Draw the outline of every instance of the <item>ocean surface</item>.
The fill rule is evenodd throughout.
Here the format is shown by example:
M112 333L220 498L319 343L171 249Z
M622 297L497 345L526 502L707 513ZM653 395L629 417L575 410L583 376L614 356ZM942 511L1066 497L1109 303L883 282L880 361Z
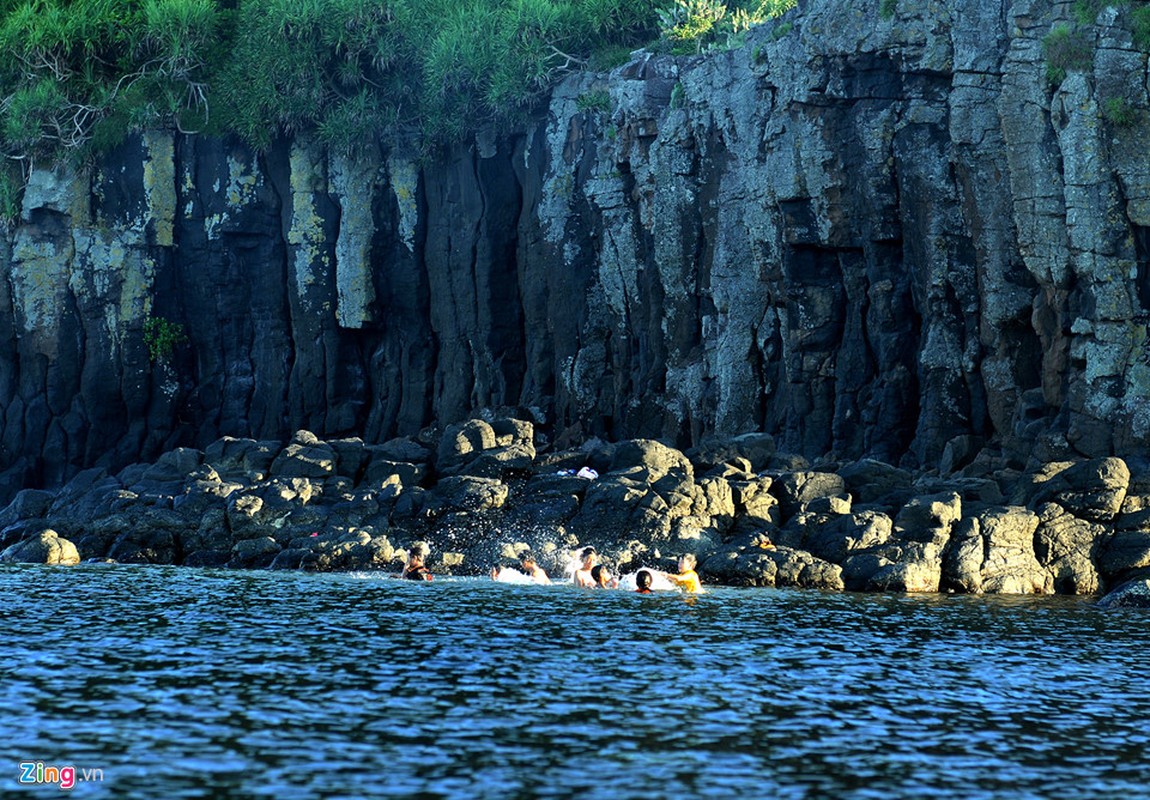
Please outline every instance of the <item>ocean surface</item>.
M84 564L78 568L8 567L0 569L0 797L60 797L62 781L69 796L131 798L907 798L1150 798L1150 614L1134 610L1100 611L1085 599L829 594L810 591L712 589L699 597L506 585L472 578L411 584L373 574L306 574Z

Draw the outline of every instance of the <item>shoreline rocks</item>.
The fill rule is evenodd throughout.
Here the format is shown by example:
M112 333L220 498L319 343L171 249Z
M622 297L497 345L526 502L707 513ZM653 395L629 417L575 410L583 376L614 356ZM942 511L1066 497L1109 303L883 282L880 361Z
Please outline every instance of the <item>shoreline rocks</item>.
M58 491L25 490L0 512L0 561L69 564L89 560L261 569L397 570L414 540L432 542L432 568L450 574L481 575L517 548L531 547L551 574L563 574L573 548L594 544L608 565L623 573L642 566L669 567L682 552L696 555L704 581L735 586L791 586L828 590L1029 594L1097 594L1150 573L1150 506L1135 490L1148 482L1118 457L1044 464L1025 474L988 472L980 477L919 475L873 460L820 464L777 453L764 434L731 437L685 453L655 440L591 441L576 449L552 451L530 421L488 415L434 433L372 445L356 438L325 441L303 430L284 443L224 437L202 451L180 448L112 475L99 468L82 472ZM583 466L600 472L575 474Z

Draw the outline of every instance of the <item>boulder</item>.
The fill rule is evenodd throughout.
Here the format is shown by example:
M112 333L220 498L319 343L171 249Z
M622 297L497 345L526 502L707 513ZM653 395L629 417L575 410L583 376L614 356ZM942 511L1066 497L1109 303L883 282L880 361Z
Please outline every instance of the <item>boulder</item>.
M1014 502L1025 502L1030 508L1036 508L1047 502L1056 502L1074 516L1097 522L1112 520L1122 509L1130 480L1130 472L1125 462L1119 458L1100 458L1082 462L1050 462L1021 480L1014 495Z
M753 432L734 436L715 436L707 438L697 447L685 453L691 462L705 469L724 464L738 464L740 468L753 473L765 469L776 452L776 446L773 438L770 434Z
M643 479L649 482L655 482L673 471L693 482L694 474L693 466L684 454L655 440L635 439L618 443L615 448L610 466L610 472L623 472L638 467L644 471Z
M479 419L472 419L448 427L441 438L437 452L436 467L441 474L449 475L454 474L477 457L480 453L497 447L496 435L490 423Z
M1076 464L1065 471L1060 476L1066 487L1057 493L1054 499L1075 516L1092 521L1111 521L1121 510L1130 481L1130 472L1123 459L1110 457L1097 459Z
M834 590L842 590L844 586L840 567L821 560L807 552L784 547L769 549L751 546L741 548L726 546L707 559L700 568L704 577L710 576L724 583L735 585L769 587L791 587Z
M1103 608L1150 608L1150 580L1134 580L1117 587L1102 598L1097 604Z
M282 548L272 537L260 537L256 538L237 541L231 549L231 556L227 566L241 568L261 568L269 566Z
M858 461L841 465L836 473L844 480L846 488L857 504L876 504L901 506L908 500L913 490L913 475L908 471L874 459L863 459Z
M1150 567L1150 531L1124 531L1115 533L1102 547L1098 560L1099 567L1105 576L1118 576L1134 570Z
M6 528L20 521L43 518L53 502L55 495L50 491L31 489L24 489L16 494L12 501L0 513L0 529Z
M846 488L843 479L835 473L811 471L785 473L777 477L772 486L772 491L779 498L783 520L788 519L800 511L805 504L817 498L844 495Z
M1052 576L1054 591L1063 594L1095 594L1101 589L1101 579L1095 565L1096 555L1109 537L1109 531L1101 525L1084 520L1068 513L1057 503L1047 503L1038 509L1040 523L1035 534L1034 544L1036 557Z
M890 539L893 532L893 522L889 516L881 512L866 510L823 520L818 524L805 527L800 546L823 560L842 565L851 554L883 545Z
M438 512L450 510L461 511L484 511L502 507L507 500L509 493L507 485L496 479L463 475L441 479L431 493L429 508Z
M29 563L53 565L74 565L80 562L78 550L72 542L59 536L54 530L47 529L32 537L6 548L0 555L0 563Z
M999 507L983 509L957 527L943 559L942 587L962 591L1010 594L1049 593L1053 591L1053 578L1038 560L1034 549L1035 533L1041 521L1033 511L1017 506Z
M334 475L336 471L336 454L331 445L321 441L312 433L306 430L296 431L291 441L272 462L270 474L275 477L284 479L301 478L312 480L323 479Z

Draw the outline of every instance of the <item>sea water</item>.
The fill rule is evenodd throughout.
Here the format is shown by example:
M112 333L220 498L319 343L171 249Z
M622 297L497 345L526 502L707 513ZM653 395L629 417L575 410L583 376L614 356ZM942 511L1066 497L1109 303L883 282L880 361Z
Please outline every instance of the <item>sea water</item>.
M1136 611L1101 611L1085 599L832 594L811 591L711 589L701 596L578 590L569 586L516 586L471 578L412 584L372 574L350 575L88 565L73 568L7 567L0 570L3 636L0 642L0 797L57 797L63 769L75 770L71 796L130 798L658 798L1125 798L1150 796L1150 615Z

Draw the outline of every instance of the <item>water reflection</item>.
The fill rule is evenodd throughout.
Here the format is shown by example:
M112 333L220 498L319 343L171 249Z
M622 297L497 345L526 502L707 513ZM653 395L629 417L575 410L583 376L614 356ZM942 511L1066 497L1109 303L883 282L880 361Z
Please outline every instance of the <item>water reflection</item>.
M990 798L1135 796L1148 782L1145 676L1150 640L1141 615L1103 614L1080 599L961 598L720 589L692 599L453 580L417 585L374 578L84 566L74 570L15 568L0 571L11 631L1 647L2 762L13 765L5 790L16 785L16 763L31 758L105 770L105 784L77 784L81 797L509 797L770 796L783 798L944 796Z

